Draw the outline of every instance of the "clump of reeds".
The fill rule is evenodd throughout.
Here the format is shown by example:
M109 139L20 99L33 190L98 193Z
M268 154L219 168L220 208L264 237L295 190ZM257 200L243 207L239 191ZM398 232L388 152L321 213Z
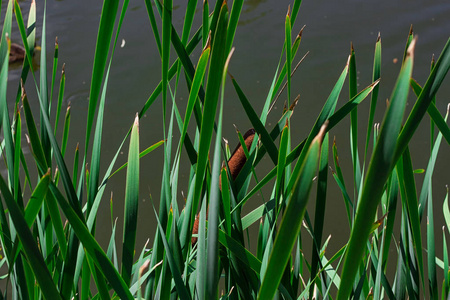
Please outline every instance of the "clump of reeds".
M159 299L215 299L220 296L225 299L317 298L392 299L447 298L450 284L446 232L450 225L448 195L444 202L443 258L436 257L433 221L432 175L442 138L450 144L450 132L446 120L436 108L436 94L450 67L450 46L447 42L423 86L412 79L416 38L409 32L401 68L381 125L374 128L374 117L380 85L381 38L375 44L372 84L358 92L356 80L356 60L353 47L344 68L309 133L296 145L290 131L296 100L291 102L291 95L296 92L291 80L302 36L301 32L292 40L292 30L302 1L294 1L285 18L285 38L278 67L261 112L257 113L240 86L238 77L227 78L234 37L244 1L202 3L200 28L192 30L197 1L188 1L181 37L172 25L172 1L145 1L151 26L161 54L161 80L138 114L107 170L100 170L102 132L105 103L109 72L114 51L128 2L119 10L118 1L105 1L101 16L92 75L83 155L76 147L74 161L65 159L70 125L70 108L63 117L65 75L62 71L57 96L58 43L55 44L52 76L47 78L45 15L43 21L39 75L31 62L35 40L36 4L32 2L26 25L18 1L9 0L6 8L0 45L0 98L1 154L4 161L0 182L0 237L6 287L0 296L24 299L152 298ZM123 238L117 241L115 224L108 249L102 249L94 237L100 202L109 200L103 193L110 177L126 167ZM138 207L140 157L163 145L164 151L161 196L157 212L142 212ZM330 238L324 239L326 199L337 196L327 194L330 173L342 192L351 233L341 250L333 254L326 251ZM224 86L231 83L254 130L243 136L238 132L240 145L229 161L229 150L222 141ZM432 118L432 138L436 127L440 130L433 143L421 190L418 195L408 145L426 112ZM351 141L349 149L352 154L354 191L347 190L338 160L336 143L329 144L329 132L348 116L351 120ZM6 100L12 15L17 21L25 51L21 79L15 101ZM139 121L160 95L163 103L163 129L165 139L142 151L139 146ZM137 216L150 213L157 215L156 236L150 248L136 249ZM190 175L184 209L178 202L179 164L185 150L190 163ZM182 117L174 93L180 75L186 76L190 95ZM287 99L287 107L273 127L266 123L270 107L280 94ZM271 194L263 196L268 201L243 216L242 207L257 193L270 184ZM367 128L357 127L358 107L370 95L371 101ZM348 76L350 96L338 111L335 107ZM117 168L116 160L125 142L129 144L127 165ZM23 85L26 80L34 82L38 98L29 101ZM257 171L263 156L269 157L272 169L261 176ZM414 107L405 119L405 106L411 87L416 97ZM312 239L312 257L304 256L303 239ZM395 274L386 274L388 257L397 263ZM258 226L258 236L246 237L246 231L251 225ZM64 118L63 138L56 135L60 118ZM199 59L193 62L190 55L197 47L202 49ZM356 137L365 133L365 146L360 150ZM54 119L50 117L53 97L57 108ZM308 201L315 202L315 212L307 211ZM31 159L22 152L27 145L31 150ZM180 140L171 140L174 130L180 133ZM237 151L242 159L235 165L233 159ZM33 114L32 105L39 106L39 116ZM311 188L317 189L315 199L310 199ZM257 244L256 253L251 252L249 244ZM117 258L117 247L122 247L122 258ZM176 52L176 61L170 59L171 49ZM400 235L392 234L398 223ZM443 282L438 282L437 273L443 274ZM10 103L14 103L13 114L9 114ZM198 213L198 220L194 234L194 220ZM194 246L191 240L193 236L199 238ZM314 212L314 225L308 218ZM97 287L91 290L91 277ZM192 122L196 130L187 130Z

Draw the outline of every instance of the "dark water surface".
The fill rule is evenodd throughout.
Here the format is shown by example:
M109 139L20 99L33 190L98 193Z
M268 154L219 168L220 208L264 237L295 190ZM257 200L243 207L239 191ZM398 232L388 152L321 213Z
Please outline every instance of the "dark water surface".
M303 25L306 25L296 62L309 50L309 54L292 79L292 96L301 95L292 120L293 143L297 144L306 137L338 77L346 64L352 41L356 53L359 90L371 83L374 46L379 32L382 40L382 70L378 109L375 122L380 122L385 108L385 100L389 97L401 64L393 62L396 58L401 62L407 35L412 23L418 38L415 56L414 78L423 86L429 72L431 55L438 57L450 34L450 1L318 1L304 0L293 31L293 38ZM160 59L143 1L131 1L120 36L126 44L116 49L108 87L102 149L102 175L106 169L133 120L161 78ZM78 141L83 147L93 58L102 1L58 1L48 0L47 5L47 55L50 66L53 55L53 40L57 35L59 42L59 61L66 64L66 90L63 110L70 103L72 107L71 137L67 150L70 158ZM289 1L252 1L245 2L234 44L236 49L231 61L230 72L236 78L257 112L261 110L278 63L284 38L284 23ZM141 160L141 198L139 216L137 249L141 248L148 238L152 241L156 226L150 194L156 206L159 202L162 167L162 150L160 149ZM339 249L348 238L349 233L344 203L330 172L326 228L323 236L333 235L330 250ZM114 216L121 225L123 218L125 171L111 179L98 215L97 237L105 246L111 233L109 203L110 196L113 192ZM444 225L441 206L446 192L445 185L450 183L450 147L443 140L434 175L434 200L436 237L441 236L438 230ZM226 91L224 134L233 148L237 141L233 124L245 132L250 124L229 81ZM141 150L162 139L161 102L159 98L140 122ZM331 131L331 138L335 135L348 187L351 187L351 158L349 154L349 119ZM427 121L418 130L411 145L414 167L425 169L429 155L429 130ZM443 115L450 99L450 79L446 78L438 95L437 107ZM173 22L180 32L183 22L185 1L174 1ZM369 102L367 98L360 108L359 119L362 133L366 130ZM188 95L183 83L175 98L183 112ZM268 121L275 122L281 114L283 103L287 97L284 93ZM10 72L9 96L15 94L19 69ZM180 176L180 191L177 195L182 202L181 190L186 191L188 168ZM346 85L337 106L342 106L349 97ZM38 22L43 10L43 1L38 1ZM118 166L125 161L128 149L124 148ZM259 170L263 174L273 166L269 162ZM23 1L19 2L26 15L28 2ZM13 39L19 40L17 27L13 27ZM442 245L437 245L437 256L442 257ZM41 37L41 25L38 24L38 45ZM252 203L259 204L262 200L255 196ZM416 177L421 186L423 174ZM197 63L198 52L191 58ZM120 230L116 241L122 240ZM359 135L361 141L365 139L365 134ZM198 10L197 25L201 17Z

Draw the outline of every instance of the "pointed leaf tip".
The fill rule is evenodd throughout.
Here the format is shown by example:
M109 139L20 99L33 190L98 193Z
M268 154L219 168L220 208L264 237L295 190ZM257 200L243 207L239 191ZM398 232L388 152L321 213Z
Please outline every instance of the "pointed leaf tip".
M348 59L346 65L346 67L348 67L350 62L351 56L350 54L348 57Z
M290 111L293 111L299 100L300 96L300 94L298 95L297 96L289 108Z
M297 39L300 39L302 36L303 31L306 26L307 25L303 25L303 26L299 32L297 36Z
M371 84L371 88L373 88L377 85L378 85L381 79L382 78L379 78Z
M328 127L329 121L330 120L326 120L322 126L321 127L319 132L316 136L312 142L313 144L318 139L321 144L324 136L325 136L327 127Z
M230 62L230 61L235 49L235 47L232 47L232 48L229 53L225 63L226 68L228 68L228 66Z
M415 36L408 47L407 52L407 57L415 58L414 57L414 51L417 40L417 36L416 38Z
M139 127L139 113L136 113L136 116L134 122L134 127L135 125L138 129Z
M204 51L209 48L211 47L211 29L209 32L205 46L203 50Z

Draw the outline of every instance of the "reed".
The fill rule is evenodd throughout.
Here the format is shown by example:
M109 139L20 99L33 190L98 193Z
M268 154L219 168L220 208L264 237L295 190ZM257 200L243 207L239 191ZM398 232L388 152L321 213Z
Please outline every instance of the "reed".
M43 15L41 46L39 74L32 61L35 48L36 4L32 2L26 24L18 1L9 0L5 11L0 47L0 115L2 170L0 177L0 238L2 254L0 261L5 289L1 291L0 298L45 299L256 299L350 299L447 299L449 295L449 264L446 238L450 224L448 193L444 200L443 257L436 257L435 242L439 235L434 230L434 215L441 199L433 199L432 175L443 139L450 144L450 130L447 124L448 110L444 117L436 107L436 95L450 67L450 39L445 45L438 59L433 61L429 77L422 86L412 78L416 39L412 30L408 35L402 65L380 126L374 123L381 75L381 37L375 40L372 83L359 91L356 80L356 57L353 47L330 93L307 136L296 145L291 132L292 122L301 118L293 113L298 100L290 101L297 92L291 77L296 69L303 30L293 38L292 32L302 1L295 0L285 17L285 42L281 46L280 59L261 112L257 112L239 83L240 77L228 76L228 67L233 58L233 42L244 0L229 2L187 1L183 29L179 33L172 24L173 1L144 1L161 60L161 80L142 107L106 170L100 168L102 142L103 122L111 63L129 1L125 1L120 9L118 0L104 1L93 63L83 151L67 148L71 135L70 107L64 113L65 72L58 78L58 46L55 42L53 65L47 64L46 12L38 12ZM126 172L122 239L116 235L117 224L111 220L112 233L108 247L103 249L96 240L96 226L101 202L110 200L103 194L110 178L125 168ZM139 159L161 146L164 153L160 199L152 213L138 209L139 171L147 163ZM326 251L331 240L323 226L332 221L325 218L327 199L339 197L326 192L332 183L342 192L351 234L337 253ZM238 145L233 153L222 140L223 106L227 98L224 87L231 84L253 128L244 135L237 131ZM423 181L416 178L408 145L426 114L431 118L431 152ZM158 99L162 101L164 139L142 151L140 145L139 120ZM11 45L10 38L13 19L17 22L25 55L16 99L7 99L8 74ZM352 170L343 170L339 164L337 145L329 141L333 127L350 118ZM156 214L155 239L141 250L136 248L137 217L150 214ZM188 191L183 206L177 198L182 158L189 162ZM267 117L278 98L286 99L286 106L275 125L267 125ZM178 77L185 75L190 95L186 104L177 103ZM358 127L359 103L371 97L367 128ZM244 214L242 209L253 196L268 189L264 203ZM127 163L118 167L117 159L124 146L129 144ZM28 99L23 83L29 80L36 91L35 99ZM348 77L349 99L336 110ZM261 174L259 165L266 155L271 168L269 172ZM412 111L404 112L409 94L416 98ZM304 255L305 239L313 244L311 258ZM344 172L352 174L353 190L346 188ZM201 53L198 61L192 61L190 54L197 49ZM388 260L397 262L396 271L387 270ZM65 158L66 151L75 151L73 162ZM250 225L257 229L258 235L247 236ZM202 19L199 28L192 27L196 17ZM64 118L62 138L57 129ZM28 145L32 155L25 155L22 149ZM315 203L314 212L307 208L310 201ZM53 106L57 109L54 117L50 113ZM363 144L358 142L358 136L364 136Z

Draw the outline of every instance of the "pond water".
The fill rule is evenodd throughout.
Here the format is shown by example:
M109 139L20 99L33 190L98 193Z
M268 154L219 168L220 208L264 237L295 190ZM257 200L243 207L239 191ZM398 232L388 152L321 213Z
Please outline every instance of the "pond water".
M376 122L380 122L385 108L385 100L389 97L400 67L396 60L401 61L407 35L412 23L418 38L415 56L414 78L423 86L429 72L431 55L438 56L450 34L450 2L446 1L327 1L304 0L293 33L293 37L306 24L296 62L309 50L308 55L292 79L292 96L301 95L292 120L293 143L298 143L306 137L340 73L346 64L352 41L356 53L359 90L371 83L374 46L379 32L382 40L382 77ZM107 95L102 151L103 173L138 112L161 79L160 60L143 1L131 1L120 36L124 41L124 47L118 47L114 57ZM65 108L70 102L72 109L71 139L68 146L68 156L72 155L77 142L84 143L89 90L98 24L102 1L49 1L47 3L47 56L50 64L53 56L53 40L57 35L59 43L59 62L65 64L66 77ZM230 64L230 72L237 80L257 111L261 110L279 60L284 36L284 23L289 1L263 1L251 0L245 2L234 44L236 49ZM159 200L162 168L162 150L159 149L141 161L141 197L137 249L141 248L147 239L153 240L156 225L151 200L157 205ZM349 235L344 203L330 172L328 203L324 236L333 235L331 250L340 248ZM122 225L125 171L113 178L105 194L98 218L97 234L101 244L105 245L110 235L109 195L113 193L114 215ZM441 207L446 191L445 185L450 183L450 146L443 140L434 175L435 229L444 226ZM233 125L237 125L243 133L250 125L229 82L226 91L224 135L233 147L237 140ZM159 98L140 123L141 150L162 139L161 102ZM331 137L335 136L348 187L351 187L351 159L349 151L349 119L332 130ZM414 168L426 168L429 151L429 134L428 121L417 132L411 144ZM450 80L447 76L438 95L437 107L443 115L450 99ZM173 21L178 30L182 26L185 1L174 1ZM360 108L359 123L365 132L369 107L367 98ZM20 69L10 71L9 99L13 99ZM285 93L268 121L276 121L281 114ZM180 89L177 95L178 103L185 103L187 95L186 89ZM342 106L349 97L346 85L337 106ZM38 21L43 10L43 1L38 1ZM29 2L21 1L20 5L27 15ZM180 187L186 192L187 172ZM13 41L18 39L17 27L13 27ZM442 247L437 244L437 255L442 257ZM126 160L126 147L118 164ZM38 24L38 45L41 37L41 25ZM415 177L421 187L423 174ZM2 20L6 7L2 4ZM119 230L116 239L122 238ZM198 53L191 60L197 61Z

